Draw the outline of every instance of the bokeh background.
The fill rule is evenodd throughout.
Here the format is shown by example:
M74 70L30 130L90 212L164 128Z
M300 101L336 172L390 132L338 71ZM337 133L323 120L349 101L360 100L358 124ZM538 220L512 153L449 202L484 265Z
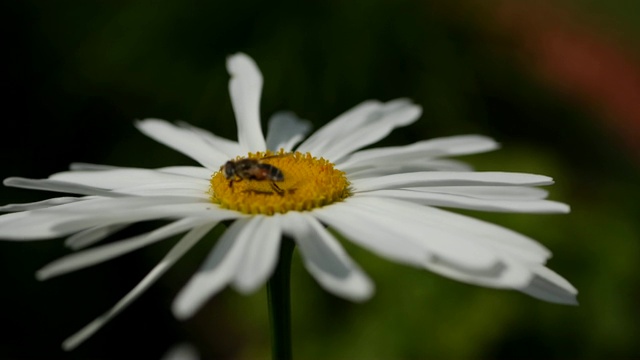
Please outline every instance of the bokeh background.
M377 295L365 304L351 304L322 291L294 257L293 271L293 310L294 354L298 359L537 358L640 358L640 220L640 51L640 2L623 0L505 1L409 1L405 0L297 1L41 1L24 0L4 2L4 102L0 175L40 178L65 170L71 161L142 167L193 164L189 159L144 137L132 127L133 120L149 117L185 121L235 139L235 126L227 89L226 56L242 50L255 58L265 77L261 111L264 119L277 110L291 109L317 127L364 100L408 97L424 107L424 114L418 123L396 131L382 144L397 145L432 137L477 133L494 137L503 145L500 151L464 158L481 170L504 170L545 174L556 178L551 197L573 207L570 215L543 215L466 213L517 230L540 241L555 252L549 266L570 280L580 291L578 308L541 302L516 292L487 289L461 284L423 271L387 262L345 242L345 247L377 283ZM191 320L178 323L169 312L172 299L206 255L223 229L218 228L128 309L76 350L66 353L60 349L61 341L112 306L151 269L176 240L172 239L97 266L39 283L34 277L34 271L68 252L62 241L0 242L0 329L0 359L59 358L67 359L158 358L177 343L192 343L204 358L252 359L270 357L269 332L264 289L249 297L226 289ZM2 187L0 197L2 204L42 200L51 194ZM156 225L151 223L131 229L138 232Z

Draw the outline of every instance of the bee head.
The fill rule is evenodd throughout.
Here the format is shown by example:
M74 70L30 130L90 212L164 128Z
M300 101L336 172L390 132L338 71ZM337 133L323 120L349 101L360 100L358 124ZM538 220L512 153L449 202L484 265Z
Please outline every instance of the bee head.
M227 161L220 169L223 173L226 179L230 179L234 178L236 173L235 170L235 165L233 161Z

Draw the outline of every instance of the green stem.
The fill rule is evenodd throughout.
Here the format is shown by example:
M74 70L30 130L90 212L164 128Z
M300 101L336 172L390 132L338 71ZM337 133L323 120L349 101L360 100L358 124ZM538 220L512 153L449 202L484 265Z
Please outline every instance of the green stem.
M292 256L295 245L294 240L284 237L281 243L279 260L274 273L267 284L268 302L271 326L272 360L292 360L291 341L291 325L290 302L290 268Z

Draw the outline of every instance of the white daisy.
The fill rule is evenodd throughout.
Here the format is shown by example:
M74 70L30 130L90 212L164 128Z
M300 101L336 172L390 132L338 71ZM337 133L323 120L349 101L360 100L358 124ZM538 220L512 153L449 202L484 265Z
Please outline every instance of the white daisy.
M492 150L498 145L490 138L474 135L448 137L419 142L406 146L358 150L382 139L396 127L410 125L421 115L421 108L404 99L387 102L366 101L333 120L301 143L311 127L290 113L278 113L270 119L267 139L261 133L259 109L263 77L252 59L241 53L228 58L227 67L231 75L229 87L238 128L237 143L184 123L175 124L151 118L135 124L146 135L194 159L202 165L144 169L73 163L70 171L58 173L44 179L7 178L3 183L8 186L71 193L79 197L60 197L34 203L7 205L0 210L14 213L0 216L0 238L21 241L67 237L66 244L76 251L94 244L135 222L160 219L170 221L167 225L145 234L80 251L49 264L36 273L41 280L96 264L181 233L186 233L153 270L115 306L62 344L67 350L78 345L141 294L202 237L221 221L233 220L200 269L176 297L172 311L181 319L191 316L213 295L229 284L241 293L253 293L267 281L276 266L281 237L288 236L296 242L305 266L321 287L336 295L356 302L371 298L375 286L326 228L327 226L353 242L389 260L429 270L460 281L483 286L518 290L549 302L575 304L577 291L564 279L544 266L551 252L533 240L507 229L433 206L503 212L565 213L570 210L565 204L546 200L547 192L536 187L553 183L550 177L519 173L473 172L463 163L443 158ZM233 165L249 165L257 179L248 179L246 171ZM219 171L231 159L228 170Z

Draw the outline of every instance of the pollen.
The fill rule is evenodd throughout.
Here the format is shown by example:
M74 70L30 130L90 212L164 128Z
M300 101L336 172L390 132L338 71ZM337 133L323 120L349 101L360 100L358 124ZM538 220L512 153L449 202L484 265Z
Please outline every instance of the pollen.
M230 161L226 166L232 168L227 172L224 166L211 177L210 197L212 202L222 207L248 214L259 214L270 215L292 211L308 211L341 201L350 196L349 183L344 172L336 169L332 163L323 158L317 158L308 153L292 152L286 153L281 149L277 154L270 151L264 152L250 153L245 157L239 157Z

